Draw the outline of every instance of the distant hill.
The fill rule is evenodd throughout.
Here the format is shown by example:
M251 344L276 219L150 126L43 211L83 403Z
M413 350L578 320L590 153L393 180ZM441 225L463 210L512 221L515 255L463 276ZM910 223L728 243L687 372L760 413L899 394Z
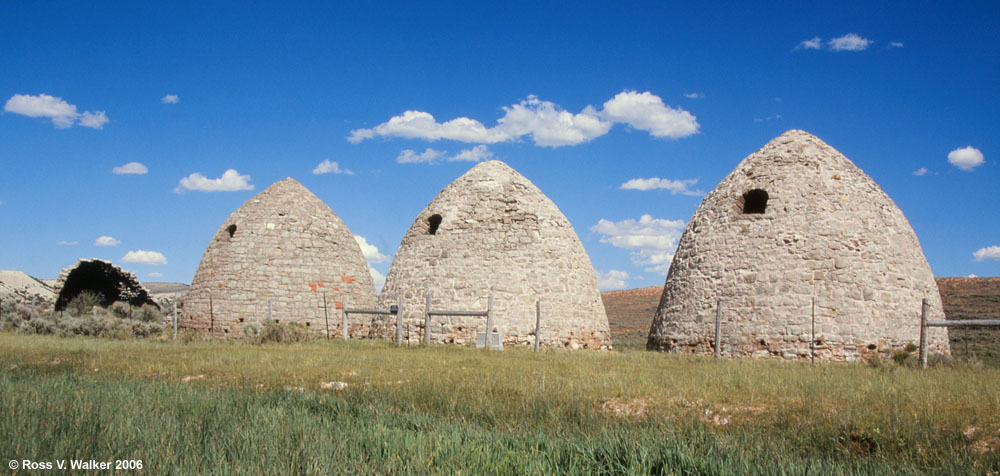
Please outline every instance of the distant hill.
M30 276L23 272L12 270L0 270L0 299L14 299L19 301L27 299L39 299L45 301L55 301L55 293L52 287L40 280Z
M154 300L162 306L182 298L186 295L189 289L189 285L181 283L167 282L145 282L141 284L147 289Z

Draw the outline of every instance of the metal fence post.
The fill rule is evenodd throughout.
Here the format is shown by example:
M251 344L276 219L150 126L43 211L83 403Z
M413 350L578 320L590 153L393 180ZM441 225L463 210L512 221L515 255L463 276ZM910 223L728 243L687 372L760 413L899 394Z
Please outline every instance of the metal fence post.
M401 295L397 295L397 300L396 323L396 343L397 345L402 343L402 299Z
M534 350L536 353L539 349L540 341L540 300L536 300L536 318L535 335Z
M814 363L815 359L815 296L812 299L811 324L811 336L810 347L811 363Z
M492 341L491 339L493 331L494 319L494 309L493 311L494 298L493 294L490 294L488 299L487 320L486 343L486 348L491 350L492 346Z
M172 304L173 304L173 320L174 334L174 338L176 338L178 329L177 303L175 300ZM96 306L95 308L95 316L96 314Z
M425 344L430 345L430 334L431 318L430 314L431 310L431 303L432 297L431 293L427 293L426 298L425 317L424 336L424 340Z
M715 322L715 330L714 353L715 357L719 357L721 354L720 338L721 318L721 300L717 300L717 310Z
M210 334L214 334L214 305L212 296L210 294Z
M327 305L326 293L324 290L323 295L323 305L325 322L326 332L326 338L329 342L330 339L329 326L328 312Z
M928 303L926 298L923 298L921 306L919 342L919 355L921 368L926 368L928 363L928 358L927 351L928 347L927 340L927 333L928 329L927 322L927 313Z

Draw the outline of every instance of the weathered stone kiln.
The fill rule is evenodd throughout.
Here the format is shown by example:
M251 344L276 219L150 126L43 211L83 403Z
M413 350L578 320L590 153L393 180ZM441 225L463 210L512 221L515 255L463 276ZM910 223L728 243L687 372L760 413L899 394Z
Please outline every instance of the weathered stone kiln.
M742 161L704 200L682 234L648 338L648 349L712 353L717 302L722 300L721 348L724 355L805 358L810 356L812 300L815 296L815 344L817 359L852 360L918 343L921 300L929 299L929 319L944 319L939 291L916 236L902 212L869 176L825 142L803 131L791 129ZM928 341L931 352L950 352L945 328L932 328Z
M379 299L383 308L395 303L397 295L402 297L402 316L414 333L423 336L425 297L430 292L434 310L486 310L490 293L495 299L495 328L502 333L506 345L533 344L537 301L542 303L541 335L543 345L576 348L601 349L610 346L609 326L590 260L570 223L554 204L529 180L502 162L491 161L478 164L441 191L417 217L406 234L395 256ZM432 342L469 343L473 331L486 332L486 321L480 317L435 317L430 328Z
M63 310L76 296L85 291L93 292L100 296L100 305L108 306L117 301L128 302L135 306L141 306L147 304L159 307L150 295L147 289L139 282L134 274L126 271L108 261L96 258L90 259L79 259L73 266L63 269L58 277L55 287L56 296L55 311Z
M324 297L325 292L331 335L340 330L340 310L344 297L349 297L351 306L372 307L375 302L374 286L361 250L349 229L331 209L297 181L287 178L275 183L246 202L229 216L220 227L207 247L187 295L184 299L180 325L185 328L210 331L216 335L240 335L244 326L250 322L263 323L269 318L282 323L300 322L319 332L325 332Z

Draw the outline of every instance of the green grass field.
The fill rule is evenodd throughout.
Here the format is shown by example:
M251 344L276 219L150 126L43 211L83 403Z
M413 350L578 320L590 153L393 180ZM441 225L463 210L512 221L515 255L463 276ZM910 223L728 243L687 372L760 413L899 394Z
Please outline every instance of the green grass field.
M985 474L1000 474L1000 369L962 367L919 370L892 365L836 364L721 359L643 352L481 351L451 346L398 348L384 342L364 341L260 345L231 342L189 343L0 334L0 458L33 461L142 459L146 474ZM329 381L347 383L341 390L320 388Z

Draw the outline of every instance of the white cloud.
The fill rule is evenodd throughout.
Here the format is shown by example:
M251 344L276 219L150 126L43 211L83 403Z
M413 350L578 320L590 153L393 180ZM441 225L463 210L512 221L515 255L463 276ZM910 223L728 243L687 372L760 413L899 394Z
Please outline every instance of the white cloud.
M971 278L978 278L978 275L974 274L970 274L966 277Z
M873 42L854 33L850 33L841 37L832 39L827 43L832 51L862 51L868 48Z
M890 42L889 47L892 48L903 48L904 46L905 45L901 42Z
M174 189L174 193L182 193L186 190L191 190L208 192L219 191L229 191L250 190L254 189L254 185L250 184L251 177L248 175L241 175L234 169L227 169L219 179L209 179L200 173L193 173L188 176L181 179L179 186Z
M380 293L384 285L386 277L381 273L375 269L369 266L369 273L372 278L376 293Z
M680 194L692 196L703 196L705 192L698 190L692 190L689 188L697 183L698 179L675 180L660 178L635 178L624 183L619 187L623 190L638 190L645 191L657 189L668 190L673 195Z
M964 171L972 172L974 168L984 163L984 156L981 151L971 146L967 146L967 147L955 149L948 154L948 162Z
M927 174L928 173L928 169L926 167L922 167L912 172L913 175L918 176L922 176Z
M430 113L410 110L370 129L351 130L348 140L353 143L376 137L395 137L433 141L445 139L470 143L488 144L514 140L529 135L537 146L554 147L579 144L606 134L615 123L625 123L637 129L648 131L655 137L679 138L696 133L699 127L695 117L683 109L675 109L665 105L659 97L647 92L624 91L605 103L601 112L589 105L579 113L574 114L549 101L543 101L532 95L517 104L503 107L505 113L494 127L488 128L478 121L463 116L440 124Z
M112 237L108 236L99 236L92 245L96 246L100 246L111 247L119 245L120 241Z
M137 251L130 251L122 258L122 262L127 263L133 263L153 265L160 265L167 264L167 260L163 254L154 251L135 250Z
M161 103L166 104L175 104L179 103L179 96L174 94L168 94L161 98Z
M598 286L601 291L620 289L626 288L629 277L628 272L612 269L605 273L597 272Z
M151 272L146 274L149 277L158 278L163 277L163 274L158 272Z
M358 235L353 236L360 247L365 258L370 263L380 263L388 260L388 256L380 253L376 246L368 243L365 237Z
M805 49L812 49L817 50L821 48L821 41L820 37L814 37L814 38L800 42L795 48L796 50Z
M129 162L129 163L113 168L112 171L115 174L121 175L126 174L146 174L148 171L147 167L140 163L136 162Z
M698 92L693 92L691 93L685 93L682 95L686 98L693 99L702 99L706 96L702 93Z
M595 225L590 230L602 234L600 241L621 248L633 250L631 254L631 259L634 264L646 266L644 270L665 275L668 269L684 226L683 220L670 220L654 218L650 215L646 214L641 216L639 220L629 219L618 222L614 222L602 219Z
M61 98L43 94L35 96L15 94L7 101L4 107L4 111L22 115L34 118L41 117L49 118L56 128L68 128L76 124L86 127L100 129L109 121L104 111L91 112L87 111L79 113L76 106L68 103Z
M59 241L55 244L62 246L74 246L78 244L78 241Z
M988 247L982 248L973 253L975 261L992 260L1000 260L1000 246L990 246Z
M338 174L355 175L352 171L348 169L340 169L338 162L332 161L327 159L317 165L312 171L313 174L326 174L331 173Z
M486 160L490 160L494 158L494 154L486 148L488 147L484 145L478 145L470 149L464 149L454 156L446 158L445 160L451 162L455 161L474 162L480 162Z
M674 109L665 105L661 99L649 92L639 93L632 91L624 91L605 103L602 116L614 122L625 123L637 129L648 131L655 137L681 138L697 133L699 126L694 116L682 109Z
M408 163L416 163L433 164L437 163L440 158L447 154L446 152L437 150L428 147L423 153L418 153L411 149L407 149L400 152L396 159L396 162L401 164Z

